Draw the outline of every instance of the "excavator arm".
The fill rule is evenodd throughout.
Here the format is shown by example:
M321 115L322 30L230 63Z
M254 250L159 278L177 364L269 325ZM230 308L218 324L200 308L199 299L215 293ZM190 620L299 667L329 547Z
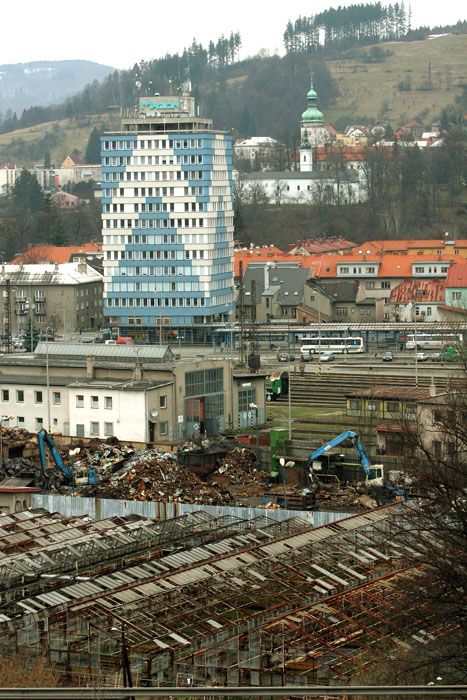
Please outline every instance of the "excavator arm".
M43 429L38 432L37 436L41 468L42 473L45 478L47 469L46 450L47 448L51 456L56 467L61 473L65 479L65 483L70 484L73 482L73 475L71 470L65 465L53 439L45 429Z

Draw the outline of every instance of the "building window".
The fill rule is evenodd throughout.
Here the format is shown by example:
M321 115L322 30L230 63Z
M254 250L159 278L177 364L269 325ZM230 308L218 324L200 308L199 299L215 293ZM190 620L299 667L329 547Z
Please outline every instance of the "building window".
M161 395L159 398L159 407L162 408L166 408L167 406L167 395Z
M41 417L36 417L35 420L35 430L38 431L42 430L43 428L43 418Z
M437 440L433 440L435 441L432 441L432 449L433 455L437 458L441 458L442 454L442 449L441 441Z
M383 281L381 285L381 288L384 289L389 289L391 288L391 284L390 281Z
M76 395L76 406L77 408L81 408L84 407L84 395Z
M17 403L24 403L24 391L22 390L17 390L16 393L16 399Z
M209 394L219 393L223 392L223 368L216 368L216 369L193 371L194 372L187 372L185 376L185 397L191 397L202 396Z
M456 301L460 301L462 297L462 295L460 291L453 291L452 294L452 300Z
M1 400L4 401L9 401L9 390L3 389L1 391Z
M113 398L109 396L105 396L104 399L104 408L109 410L113 408Z
M350 410L354 410L359 411L361 410L361 400L357 399L351 399L350 402L349 406Z
M239 407L239 412L250 411L250 403L256 403L256 390L254 387L249 389L244 389L240 390L238 395Z
M35 391L34 394L35 398L35 402L36 404L40 404L43 403L43 392L41 391Z
M160 433L161 437L163 435L167 435L168 433L168 422L166 421L162 421L159 425Z
M113 437L114 435L114 426L113 422L105 422L104 425L104 436L107 437Z
M380 409L380 402L378 401L373 400L369 400L367 404L367 407L369 411L379 411Z
M366 282L366 289L375 289L375 282L373 281L368 281L370 282Z
M96 409L99 408L99 397L97 396L91 396L91 407L92 409Z
M25 420L24 416L18 416L17 419L17 424L18 428L24 428L25 426Z
M387 404L387 411L393 413L398 412L399 410L399 402L389 401Z
M84 425L85 424L76 424L76 436L79 437L83 437L85 436Z
M99 423L97 422L90 422L90 435L97 436L99 435Z
M53 404L56 405L60 405L61 403L61 393L59 392L53 392Z

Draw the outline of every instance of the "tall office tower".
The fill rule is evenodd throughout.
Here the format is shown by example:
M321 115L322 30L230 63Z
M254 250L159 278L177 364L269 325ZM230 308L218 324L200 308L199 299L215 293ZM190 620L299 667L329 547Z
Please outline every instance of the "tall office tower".
M102 136L102 202L104 269L104 314L109 324L119 327L120 333L151 340L157 337L157 329L163 325L177 327L225 321L234 304L233 283L232 137L224 132L214 130L210 119L197 116L194 98L185 94L179 97L140 97L136 116L122 120L122 131Z

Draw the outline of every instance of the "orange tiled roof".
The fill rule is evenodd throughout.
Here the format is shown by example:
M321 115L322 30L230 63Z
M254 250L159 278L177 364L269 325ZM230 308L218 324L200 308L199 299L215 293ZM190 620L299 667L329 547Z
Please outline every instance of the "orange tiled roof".
M24 252L16 256L12 261L13 264L21 264L47 262L60 264L69 262L71 256L75 254L84 253L94 253L102 251L102 244L97 242L84 243L79 246L55 246L43 245L31 246Z
M467 287L467 261L465 262L458 262L450 267L446 281L446 286L455 288L457 287L462 288Z
M318 162L325 161L334 156L341 158L346 161L358 161L367 159L367 147L355 146L317 146L314 150L314 159Z
M422 260L433 260L433 257L428 255L423 257L416 255L401 254L397 255L380 255L373 253L369 255L365 254L327 254L320 256L304 256L302 266L312 268L316 277L337 277L337 264L379 263L379 277L411 277L412 273L412 264L418 263ZM453 262L453 256L436 256L436 261Z
M444 250L446 246L444 239L411 239L409 240L377 240L367 241L353 248L352 252L357 253L360 249L365 253L368 249L372 252L385 253L389 253L395 251L412 251L422 249L430 248ZM454 248L467 248L467 239L458 239L453 245Z
M293 262L300 262L300 267L312 269L315 277L320 278L337 278L337 264L350 264L372 263L379 264L378 277L408 278L412 276L412 265L424 261L430 261L455 262L452 255L435 256L431 255L422 256L410 254L381 255L374 252L370 254L360 254L350 253L346 254L332 253L327 253L319 255L298 255L276 254L270 248L263 249L241 250L235 252L235 277L240 276L240 261L242 261L244 270L250 262L266 262L270 261Z

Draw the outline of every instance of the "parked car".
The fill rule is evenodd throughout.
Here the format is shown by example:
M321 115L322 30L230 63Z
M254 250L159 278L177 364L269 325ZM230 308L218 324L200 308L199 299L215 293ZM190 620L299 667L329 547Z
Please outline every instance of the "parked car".
M429 356L427 353L421 352L417 352L416 358L418 362L428 361L429 360Z
M295 356L291 353L283 351L284 352L279 352L277 355L277 360L280 362L286 362L293 361L295 360Z
M306 354L301 354L301 359L300 357L301 362L312 362L313 360L313 354L309 353L304 353Z
M442 353L438 352L431 354L431 361L434 362L442 362L443 358Z
M321 363L322 362L330 362L334 360L336 358L335 357L334 353L330 352L325 352L321 354L319 359Z
M383 354L382 361L385 362L392 362L394 358L393 355L394 354L390 351L387 352Z

